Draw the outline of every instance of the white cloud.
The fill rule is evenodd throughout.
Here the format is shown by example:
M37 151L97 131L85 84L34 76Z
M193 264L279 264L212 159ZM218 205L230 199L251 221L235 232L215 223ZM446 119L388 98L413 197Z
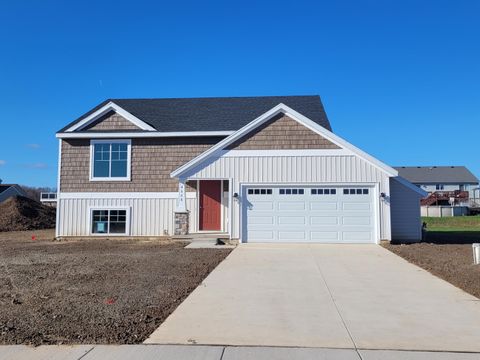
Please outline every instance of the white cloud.
M4 160L0 160L0 166L2 166L6 164L6 161Z

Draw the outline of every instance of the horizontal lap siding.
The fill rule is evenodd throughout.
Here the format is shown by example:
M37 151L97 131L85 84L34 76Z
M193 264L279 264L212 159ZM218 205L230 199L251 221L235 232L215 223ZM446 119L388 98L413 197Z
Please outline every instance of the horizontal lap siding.
M283 156L261 157L252 156L232 157L221 157L215 160L210 160L209 164L197 171L193 170L187 177L200 179L205 178L233 178L233 192L240 193L240 183L354 183L358 182L379 184L380 191L389 194L389 178L382 171L356 156L347 156ZM381 221L380 225L381 239L390 240L390 208L388 202L382 201L379 209ZM239 238L239 207L238 202L234 202L233 227L233 237Z
M58 208L60 212L60 229L59 236L86 236L90 235L90 214L89 209L92 207L130 207L130 215L131 217L130 230L130 236L163 236L165 229L171 236L174 231L174 214L176 203L176 199L160 199L156 198L152 199L111 199L93 198L91 199L60 199ZM196 226L196 199L187 198L187 206L191 213L191 226Z

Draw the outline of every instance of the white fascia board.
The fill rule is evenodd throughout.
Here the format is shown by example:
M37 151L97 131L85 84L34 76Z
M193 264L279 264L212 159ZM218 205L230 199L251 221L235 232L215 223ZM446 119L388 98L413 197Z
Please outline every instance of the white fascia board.
M228 136L234 133L234 131L202 131L180 132L161 132L154 131L150 132L89 132L57 133L55 137L62 139L82 138L95 139L104 139L127 138L153 138L176 137L205 137Z
M138 127L143 130L150 131L157 131L154 128L136 117L113 102L110 102L105 105L77 123L67 129L65 132L77 131L82 129L97 120L98 118L111 111L114 111Z
M67 199L176 199L178 196L178 192L60 192L57 196L60 200ZM191 199L196 198L196 192L186 192L186 197Z
M416 192L422 197L426 197L428 194L429 193L425 191L404 178L400 176L398 176L393 178L403 185L412 190Z
M283 113L289 117L322 136L333 143L344 149L350 150L353 154L358 156L379 169L391 177L399 175L396 170L356 147L340 137L282 103L276 106L218 143L203 153L175 170L171 173L171 177L179 177L188 170L199 164L202 161L212 156L218 155L225 147L247 134L254 129L278 114Z

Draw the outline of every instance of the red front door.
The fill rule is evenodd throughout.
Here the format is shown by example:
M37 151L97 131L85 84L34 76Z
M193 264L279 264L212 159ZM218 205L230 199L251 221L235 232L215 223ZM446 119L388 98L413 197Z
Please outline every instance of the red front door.
M199 230L212 230L217 231L221 230L221 181L215 180L206 180L204 181L200 181L199 198L200 196L199 204L200 208L199 215Z

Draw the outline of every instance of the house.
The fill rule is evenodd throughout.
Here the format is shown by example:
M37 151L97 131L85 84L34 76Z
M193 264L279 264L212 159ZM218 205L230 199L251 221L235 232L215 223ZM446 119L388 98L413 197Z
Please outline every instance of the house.
M41 192L40 195L40 202L45 205L47 206L56 207L57 197L57 193L55 192Z
M27 196L23 189L17 184L1 184L0 182L0 203L4 201L13 196Z
M153 236L210 233L246 242L378 243L383 240L419 241L421 236L419 200L427 193L399 176L396 170L351 144L333 132L319 96L276 96L264 97L161 99L114 99L103 102L56 133L59 140L59 167L56 236Z
M404 166L395 168L401 176L430 194L438 193L447 197L460 197L464 203L480 203L479 180L473 175L471 171L464 166ZM449 199L439 201L444 205L448 205ZM440 197L433 195L431 199Z

